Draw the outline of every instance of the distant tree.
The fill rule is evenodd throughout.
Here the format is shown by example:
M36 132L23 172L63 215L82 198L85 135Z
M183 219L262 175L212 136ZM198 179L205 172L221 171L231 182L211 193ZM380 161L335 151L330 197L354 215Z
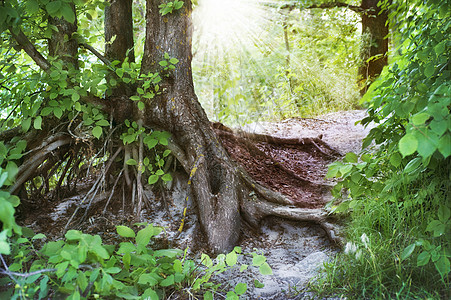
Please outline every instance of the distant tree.
M343 2L336 2L314 3L310 5L296 1L292 3L281 6L281 8L319 9L346 8L360 14L362 21L362 44L361 57L362 63L359 67L359 79L361 94L365 93L369 85L381 74L383 67L387 65L388 59L388 36L389 32L388 23L388 15L387 10L383 10L378 6L379 0L362 0L360 6L353 5Z

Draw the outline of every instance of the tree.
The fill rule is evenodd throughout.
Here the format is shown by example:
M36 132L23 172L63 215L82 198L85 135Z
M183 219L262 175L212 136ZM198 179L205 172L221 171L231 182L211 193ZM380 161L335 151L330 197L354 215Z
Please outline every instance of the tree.
M359 72L361 91L362 96L366 92L369 85L381 74L383 67L387 65L388 59L388 36L389 32L388 23L388 14L387 10L383 10L378 6L379 0L362 0L359 6L353 5L343 2L330 2L308 5L301 5L300 9L319 9L346 8L360 14L362 19L362 44L361 57L362 63L359 68ZM280 8L287 8L291 9L299 7L298 3L284 5Z
M19 120L3 126L0 140L7 150L19 152L17 156L8 156L11 171L8 184L12 193L17 193L25 187L36 188L33 180L41 175L46 182L58 167L63 170L56 186L60 186L65 176L76 177L79 173L81 156L89 150L105 157L104 171L90 190L95 191L103 183L108 184L109 174L116 177L113 190L120 176L124 177L138 219L143 205L144 176L148 174L148 183L152 184L160 180L169 181L171 176L164 173L165 159L171 153L189 176L187 187L191 188L196 199L201 226L213 251L222 252L229 250L237 243L243 221L257 227L260 220L270 215L319 223L333 240L338 240L332 225L327 222L325 212L319 209L314 210L287 207L291 202L287 197L259 185L241 167L231 160L221 144L195 94L191 70L191 4L190 0L162 3L151 0L146 1L146 27L144 52L140 63L135 63L133 35L132 1L62 1L34 0L25 2L2 2L0 8L3 36L13 38L8 42L17 50L11 60L18 63L22 49L34 62L29 68L32 84L15 81L21 79L19 73L6 80L27 94L21 100L18 89L7 92L11 100L4 108ZM81 17L89 19L100 9L104 9L105 56L101 54L88 42L97 38L88 31L77 28L77 19ZM170 151L153 155L150 150L165 145ZM299 143L322 143L321 140L304 139ZM21 106L23 111L19 113L14 110L13 105ZM96 63L86 49L97 58ZM34 34L48 40L33 38ZM24 141L18 149L17 140ZM121 163L116 162L117 157L122 157ZM50 186L49 181L40 186ZM31 96L33 89L38 91Z

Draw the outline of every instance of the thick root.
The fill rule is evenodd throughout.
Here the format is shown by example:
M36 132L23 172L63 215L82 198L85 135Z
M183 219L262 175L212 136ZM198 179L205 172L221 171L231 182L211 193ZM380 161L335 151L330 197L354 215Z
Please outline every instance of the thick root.
M309 222L320 225L326 233L330 240L339 246L343 245L344 240L339 234L339 227L333 224L328 221L328 214L322 209L308 209L293 207L271 203L267 201L262 201L255 197L250 197L246 199L241 200L241 211L244 218L251 226L258 227L261 221L265 218L271 216L278 217L290 220L304 222Z

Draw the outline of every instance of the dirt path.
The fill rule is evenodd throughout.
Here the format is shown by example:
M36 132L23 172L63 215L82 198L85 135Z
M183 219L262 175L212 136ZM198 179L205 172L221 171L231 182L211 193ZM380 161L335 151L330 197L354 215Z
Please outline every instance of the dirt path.
M244 252L259 251L265 255L274 272L273 276L261 276L256 269L244 273L234 272L224 275L225 279L233 285L239 282L246 282L249 288L246 299L272 299L276 300L289 299L313 299L314 295L305 291L306 284L317 274L318 269L338 251L329 241L323 230L318 226L287 221L274 218L266 219L262 227L260 235L243 239L242 245ZM323 140L342 154L352 151L356 153L360 151L362 139L368 134L369 128L354 124L365 117L365 111L347 111L328 114L315 119L291 119L276 123L270 122L256 123L245 126L243 130L250 132L287 138L312 137L322 136ZM256 278L266 286L262 288L255 288L253 282ZM327 193L324 197L324 203L331 198ZM243 263L250 263L249 259Z

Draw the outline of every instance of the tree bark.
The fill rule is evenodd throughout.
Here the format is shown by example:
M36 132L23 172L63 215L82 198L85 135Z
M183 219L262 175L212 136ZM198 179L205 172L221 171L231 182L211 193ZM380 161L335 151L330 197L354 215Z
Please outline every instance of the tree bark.
M71 66L78 70L78 42L72 37L73 33L77 32L77 19L72 24L63 18L49 17L49 24L55 26L59 30L53 33L51 39L49 39L49 56L56 56L64 62L66 68ZM75 16L76 16L75 4L70 4L70 5Z
M378 5L379 0L362 0L361 6L364 11L362 15L362 36L364 37L361 55L362 63L361 67L359 69L359 75L363 82L361 86L361 94L363 95L367 90L369 86L381 73L384 67L388 62L387 51L388 53L388 38L389 30L387 25L388 15L387 11L382 11ZM364 40L366 36L368 40Z
M105 57L110 61L118 60L118 61L123 62L127 57L129 62L135 62L134 48L132 6L132 0L109 0L109 4L105 8L104 34L105 36ZM112 97L119 97L124 95L131 96L132 91L128 86L121 82L114 88L108 91ZM112 74L108 77L111 78L116 75Z
M223 252L231 249L238 241L240 226L239 198L241 197L239 189L240 184L234 165L213 132L207 117L199 103L194 91L191 67L191 45L192 27L190 22L191 8L191 1L185 1L184 6L180 9L164 16L159 13L157 1L147 0L146 17L147 21L146 38L142 67L142 73L154 72L159 70L159 61L163 60L165 52L171 57L179 59L176 69L163 79L161 86L164 92L146 104L145 124L166 130L172 134L173 142L183 150L183 158L178 157L187 173L193 175L190 185L196 198L201 225L211 247L214 252Z

